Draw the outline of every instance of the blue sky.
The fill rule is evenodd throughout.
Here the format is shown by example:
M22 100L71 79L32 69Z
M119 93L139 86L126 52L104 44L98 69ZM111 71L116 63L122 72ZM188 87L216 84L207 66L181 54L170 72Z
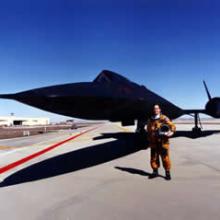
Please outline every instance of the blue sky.
M69 82L92 81L103 68L115 71L145 86L183 108L203 108L207 100L202 84L202 79L206 80L213 96L220 96L220 18L219 14L220 8L220 2L216 0L131 0L43 0L34 1L30 0L11 0L0 2L0 93L11 93L38 87ZM60 120L65 118L52 114L12 101L0 100L0 115L7 115L13 112L19 116L48 116L55 120Z

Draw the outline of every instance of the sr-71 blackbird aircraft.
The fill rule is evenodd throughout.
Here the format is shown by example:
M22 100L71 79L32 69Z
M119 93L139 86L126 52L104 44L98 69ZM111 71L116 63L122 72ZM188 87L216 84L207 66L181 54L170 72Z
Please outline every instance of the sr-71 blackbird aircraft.
M17 100L18 101L37 108L66 116L94 120L108 120L113 122L120 121L123 126L134 125L136 119L138 122L137 130L143 129L144 123L150 116L152 112L152 107L156 104L160 105L164 113L171 119L175 119L185 114L189 114L194 116L195 122L194 132L199 132L202 130L199 126L199 114L202 113L206 114L215 118L220 118L220 98L218 97L212 98L205 82L204 85L209 99L204 109L191 109L185 110L175 105L151 91L142 85L139 85L116 73L104 69L95 79L93 82L85 82L51 86L12 94L6 94L0 95L0 98Z

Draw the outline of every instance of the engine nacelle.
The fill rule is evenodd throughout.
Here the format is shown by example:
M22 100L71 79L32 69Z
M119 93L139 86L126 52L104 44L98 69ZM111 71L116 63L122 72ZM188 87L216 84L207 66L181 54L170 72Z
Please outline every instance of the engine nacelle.
M205 107L206 111L207 114L215 118L220 118L220 98L216 97L217 98L213 98L208 101Z

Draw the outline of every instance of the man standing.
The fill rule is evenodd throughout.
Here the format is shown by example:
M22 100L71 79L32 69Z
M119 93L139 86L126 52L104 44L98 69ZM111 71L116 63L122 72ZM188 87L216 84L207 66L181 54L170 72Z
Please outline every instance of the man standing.
M159 105L155 105L153 109L153 114L151 118L149 120L147 125L148 137L149 145L151 149L151 166L153 170L153 172L150 176L149 178L154 178L158 176L158 169L160 166L160 157L161 157L164 169L165 169L165 179L167 180L171 180L171 173L170 175L171 164L169 152L169 139L174 133L176 129L175 125L174 125L168 117L162 114L161 113L161 109ZM165 132L161 135L159 131L162 125L164 125L168 126L169 130L170 131Z

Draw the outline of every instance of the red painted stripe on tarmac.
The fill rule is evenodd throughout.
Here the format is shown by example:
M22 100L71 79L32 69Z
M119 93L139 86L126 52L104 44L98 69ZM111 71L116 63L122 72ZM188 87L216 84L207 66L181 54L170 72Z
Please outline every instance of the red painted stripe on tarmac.
M29 161L33 159L50 151L72 140L77 138L78 137L82 135L98 128L99 127L95 127L84 131L67 139L52 145L42 150L32 154L14 162L9 164L5 166L0 168L0 174L4 173L12 169Z

